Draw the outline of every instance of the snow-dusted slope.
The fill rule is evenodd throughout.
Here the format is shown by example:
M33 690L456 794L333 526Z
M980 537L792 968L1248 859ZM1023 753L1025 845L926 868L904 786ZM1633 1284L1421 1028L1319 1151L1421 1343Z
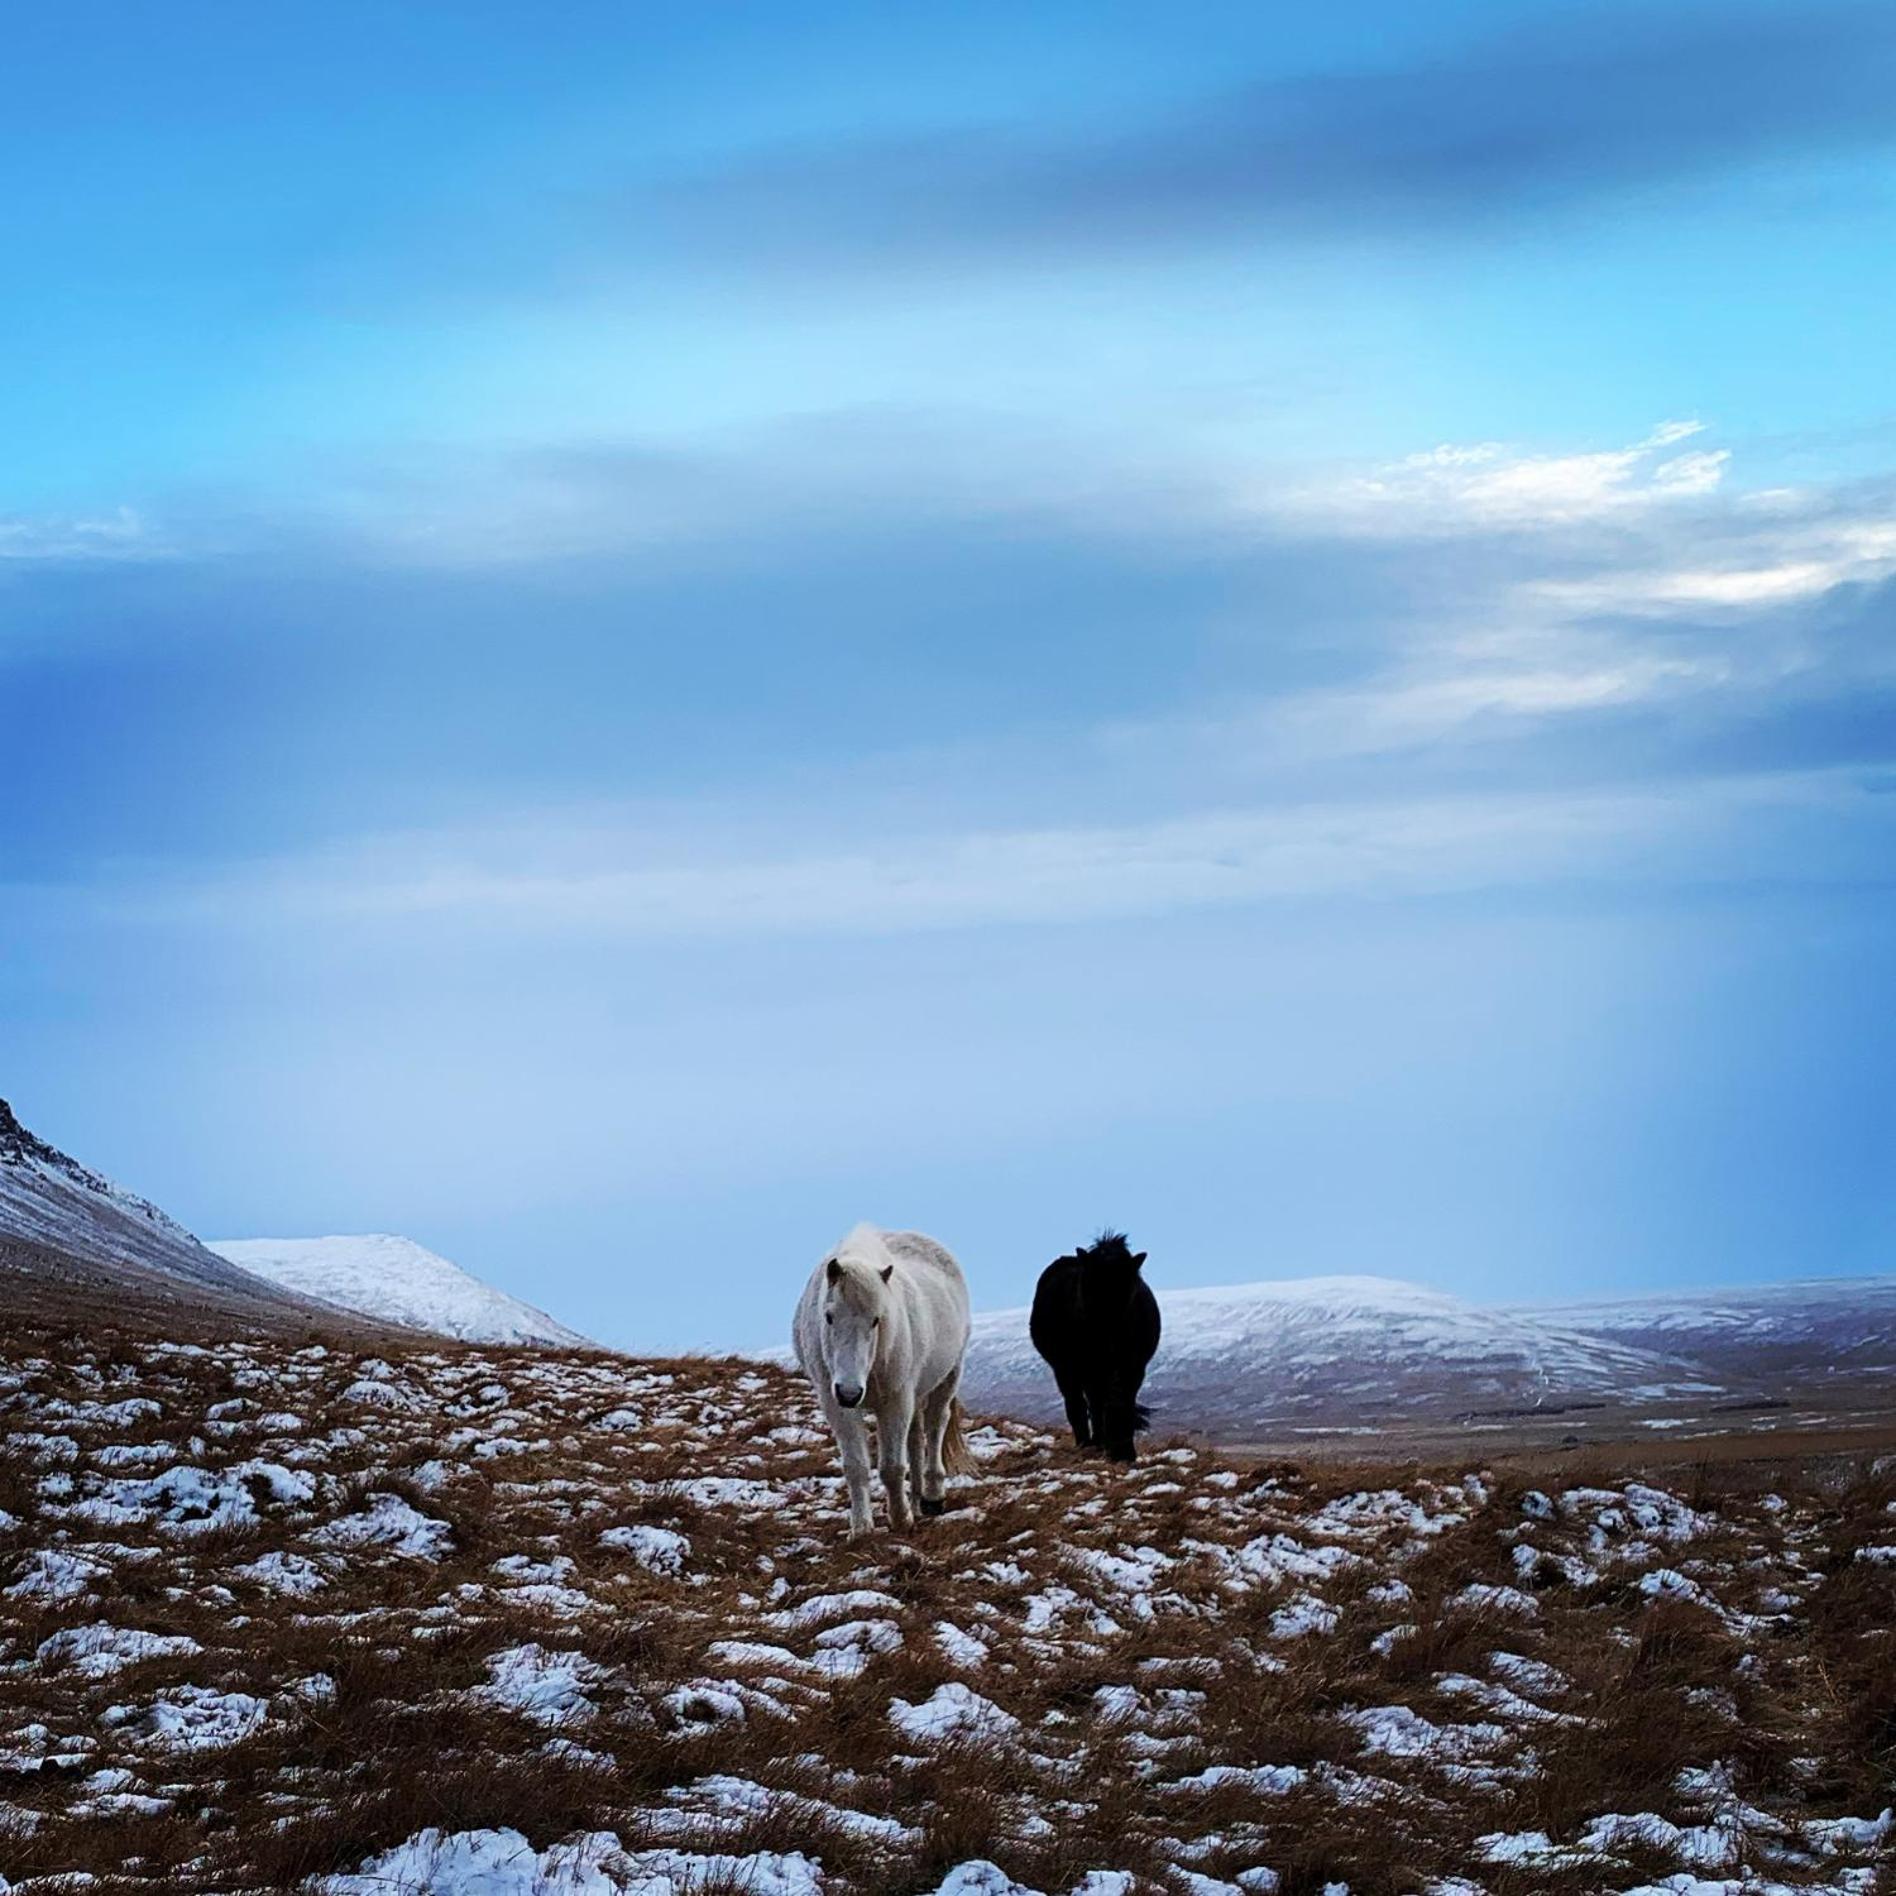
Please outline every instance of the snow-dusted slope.
M1526 1408L1640 1392L1648 1396L1691 1379L1692 1371L1677 1360L1528 1313L1482 1307L1398 1280L1367 1276L1340 1276L1185 1290L1158 1288L1165 1331L1144 1394L1160 1427L1196 1427L1228 1434L1284 1422L1434 1416L1479 1409ZM964 1383L970 1402L1033 1417L1058 1415L1057 1391L1029 1339L1025 1308L977 1315Z
M162 1290L194 1289L252 1300L283 1300L217 1255L157 1207L89 1169L23 1127L5 1102L0 1100L0 1238L16 1239L43 1256L49 1274L64 1260L101 1270L109 1277Z
M1640 1348L1679 1353L1707 1364L1736 1358L1763 1366L1794 1360L1801 1366L1849 1370L1896 1363L1896 1275L1858 1278L1819 1279L1593 1303L1525 1308L1515 1313Z
M583 1344L589 1340L537 1309L477 1279L453 1263L405 1237L375 1234L298 1239L214 1240L212 1248L231 1263L270 1282L350 1311L469 1342Z

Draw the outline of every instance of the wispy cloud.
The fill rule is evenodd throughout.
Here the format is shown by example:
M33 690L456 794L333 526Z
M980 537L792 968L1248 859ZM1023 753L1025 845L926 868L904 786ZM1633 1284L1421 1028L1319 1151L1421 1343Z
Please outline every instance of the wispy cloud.
M229 877L113 897L141 919L213 926L484 931L512 937L588 938L631 942L900 934L922 930L1075 923L1281 902L1402 898L1629 875L1716 880L1731 872L1733 826L1865 807L1896 822L1852 780L1817 775L1744 777L1704 786L1688 798L1669 788L1589 794L1525 794L1219 810L1137 825L920 834L827 851L720 857L714 842L654 836L645 821L527 819L503 833L408 835L249 869ZM1793 857L1770 872L1822 876L1823 866Z
M1256 84L1139 131L1121 125L1060 142L1001 125L850 145L775 148L666 193L641 195L631 215L699 251L802 268L845 260L880 268L928 257L1043 256L1050 250L1104 252L1214 240L1246 244L1455 227L1475 230L1592 197L1791 153L1889 141L1896 133L1888 108L1896 28L1886 8L1835 5L1798 8L1618 8L1569 11L1407 68L1339 71Z
M1552 451L1499 445L1443 446L1382 467L1334 472L1321 482L1245 493L1239 504L1263 534L1322 546L1337 580L1373 571L1380 591L1363 608L1382 628L1341 678L1266 681L1250 692L1112 725L1101 742L1121 768L1153 772L1179 756L1231 783L1326 781L1382 758L1424 783L1471 770L1527 788L1577 768L1591 778L1633 765L1611 734L1641 722L1637 771L1697 773L1710 732L1761 732L1794 713L1896 689L1896 649L1886 637L1896 579L1896 496L1887 480L1751 492L1727 483L1739 461L1729 450L1681 449L1704 433L1698 423L1669 422L1625 448ZM1835 731L1852 756L1885 755L1847 718ZM1267 652L1281 622L1262 604L1254 637Z
M33 515L0 516L0 561L69 561L159 558L169 549L150 524L137 510L122 506L108 513L90 516Z
M1760 519L1751 535L1725 537L1714 562L1704 560L1705 546L1682 547L1683 559L1662 564L1632 563L1621 570L1531 582L1529 592L1564 610L1661 616L1699 609L1729 614L1807 600L1845 586L1876 584L1896 574L1896 500L1857 513L1840 515L1827 505L1787 517Z
M1147 463L1068 438L968 465L961 436L885 416L816 423L818 453L794 430L695 454L654 444L489 459L465 476L423 466L344 488L294 528L296 584L267 583L269 622L343 650L333 669L339 755L385 743L393 719L351 724L364 693L403 706L401 757L368 762L365 781L430 764L464 773L468 717L491 755L494 706L559 702L559 731L537 739L526 777L459 794L496 815L559 792L566 750L587 752L604 797L640 784L618 761L665 737L637 719L641 680L654 675L711 730L769 730L738 776L692 772L744 834L772 831L771 809L801 807L804 845L749 850L708 833L703 805L606 825L596 844L538 823L527 842L448 835L354 846L196 883L158 906L222 925L254 913L360 925L470 917L489 927L594 929L617 938L942 928L1556 878L1604 862L1648 820L1662 831L1725 793L1698 780L1720 734L1758 734L1791 712L1896 689L1896 653L1879 631L1876 586L1896 581L1896 499L1886 482L1747 491L1743 453L1694 420L1665 421L1624 445L1445 444L1384 464L1281 479L1232 455ZM159 626L251 625L261 596L182 561ZM158 672L118 712L135 733L199 716L193 691ZM1851 720L1805 722L1799 768L1885 755ZM62 579L61 625L118 624L114 599ZM809 729L830 734L813 757L779 707L823 676ZM1634 802L1570 802L1576 783L1620 786ZM38 702L70 716L68 674L56 672ZM204 819L233 851L230 818L208 794ZM341 794L334 798L358 831L373 798ZM559 681L600 681L582 706Z
M975 435L950 415L904 410L801 417L706 443L651 441L446 457L339 472L276 524L349 560L446 571L541 566L567 561L672 559L680 548L725 553L746 543L783 545L988 522L1229 556L1250 547L1320 554L1332 542L1469 544L1476 584L1512 586L1516 610L1630 610L1775 604L1888 571L1896 508L1885 484L1749 491L1736 481L1740 461L1697 420L1666 421L1627 445L1550 449L1503 442L1446 443L1382 464L1334 468L1316 478L1248 460L1240 449L1161 443L1075 427L1011 433L990 423ZM156 534L126 513L122 530L149 548ZM1437 573L1442 598L1462 590Z
M1551 454L1524 451L1496 442L1462 445L1445 444L1297 497L1318 519L1350 531L1389 534L1464 532L1486 526L1524 527L1565 525L1701 498L1719 490L1732 455L1728 449L1679 451L1681 444L1704 432L1703 422L1664 422L1641 440L1623 448Z

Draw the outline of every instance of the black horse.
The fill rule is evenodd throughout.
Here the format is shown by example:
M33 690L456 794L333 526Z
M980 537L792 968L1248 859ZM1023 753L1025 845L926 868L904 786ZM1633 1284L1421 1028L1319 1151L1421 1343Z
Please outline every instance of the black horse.
M1155 1296L1139 1272L1147 1254L1129 1252L1124 1235L1108 1232L1091 1245L1053 1261L1039 1277L1029 1329L1034 1346L1053 1369L1078 1448L1102 1447L1114 1461L1134 1461L1134 1432L1148 1425L1148 1413L1136 1398L1160 1337L1160 1312Z

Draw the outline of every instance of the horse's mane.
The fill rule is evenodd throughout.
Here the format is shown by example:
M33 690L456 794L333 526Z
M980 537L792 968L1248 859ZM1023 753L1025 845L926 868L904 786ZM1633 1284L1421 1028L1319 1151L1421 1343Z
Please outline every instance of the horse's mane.
M882 1229L866 1221L859 1221L835 1248L832 1255L846 1261L852 1257L860 1260L870 1258L881 1259L886 1253L885 1235Z
M1091 1263L1131 1264L1131 1256L1127 1239L1124 1233L1108 1229L1103 1231L1091 1244L1081 1247L1072 1255L1082 1266Z

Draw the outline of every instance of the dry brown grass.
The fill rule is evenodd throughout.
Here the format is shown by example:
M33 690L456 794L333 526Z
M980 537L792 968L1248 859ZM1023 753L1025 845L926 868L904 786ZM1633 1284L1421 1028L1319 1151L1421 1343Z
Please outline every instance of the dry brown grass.
M1880 1810L1896 1763L1896 1568L1858 1554L1896 1541L1892 1471L1698 1468L1652 1501L1594 1462L1595 1498L1545 1504L1527 1481L1377 1466L1238 1468L1178 1444L1121 1473L1013 1425L988 1437L982 1476L912 1536L845 1545L830 1449L782 1372L739 1362L622 1363L583 1354L379 1347L407 1407L350 1399L371 1351L260 1338L195 1355L16 1319L1 1354L0 1545L0 1754L0 1872L27 1891L84 1870L96 1891L287 1889L358 1865L420 1831L516 1827L539 1849L576 1833L615 1831L626 1845L807 1854L837 1892L932 1892L957 1865L988 1858L1029 1890L1070 1891L1092 1870L1120 1870L1153 1891L1270 1868L1287 1896L1347 1883L1353 1896L1396 1896L1455 1878L1497 1896L1629 1889L1681 1868L1664 1846L1632 1841L1582 1862L1495 1860L1489 1837L1540 1831L1560 1846L1609 1813L1734 1825L1734 1863L1765 1863L1783 1888L1841 1889L1837 1859L1750 1834L1738 1805L1790 1823ZM204 1530L71 1512L170 1465L222 1473L261 1462L311 1476L315 1494L284 1503L266 1471L233 1480L244 1518ZM264 1701L255 1729L201 1751L161 1750L106 1712L170 1702L194 1686ZM494 1656L532 1645L586 1662L589 1709L556 1727L485 1693ZM196 1642L99 1677L82 1659L37 1660L43 1641L99 1624ZM965 1685L1008 1723L999 1735L903 1736L890 1708ZM391 1503L440 1525L430 1557L325 1543ZM639 1524L687 1537L683 1572L652 1571L599 1536ZM97 1561L100 1572L67 1598L14 1592L49 1552ZM314 1561L322 1588L290 1596L244 1571L266 1555ZM718 1693L742 1698L743 1716L702 1717ZM706 1476L763 1485L755 1491L693 1487Z

